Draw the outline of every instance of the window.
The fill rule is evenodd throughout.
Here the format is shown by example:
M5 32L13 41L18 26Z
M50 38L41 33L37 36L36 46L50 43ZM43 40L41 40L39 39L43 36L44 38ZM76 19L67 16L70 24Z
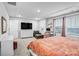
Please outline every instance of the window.
M54 25L55 34L58 35L60 34L61 36L62 26L62 18L57 18L54 22L55 27Z
M66 35L68 35L79 36L79 15L76 15L72 16L66 17Z

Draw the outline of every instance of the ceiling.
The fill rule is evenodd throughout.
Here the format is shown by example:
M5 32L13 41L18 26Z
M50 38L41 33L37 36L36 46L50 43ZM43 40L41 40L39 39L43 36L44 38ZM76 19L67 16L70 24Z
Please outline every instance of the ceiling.
M42 18L49 17L47 16L51 15L60 10L62 10L76 5L79 4L79 2L16 2L16 6L11 5L6 2L7 3L4 3L9 15L9 16L18 17L28 18L29 19ZM40 11L38 14L37 10L41 10Z

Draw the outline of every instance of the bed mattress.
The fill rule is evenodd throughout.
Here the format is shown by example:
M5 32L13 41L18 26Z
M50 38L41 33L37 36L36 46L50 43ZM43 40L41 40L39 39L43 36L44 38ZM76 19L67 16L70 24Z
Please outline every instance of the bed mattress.
M39 56L79 56L79 41L77 40L71 40L70 38L62 37L48 37L50 38L45 38L37 40L35 40L31 42L30 43L27 48L32 50L33 52Z

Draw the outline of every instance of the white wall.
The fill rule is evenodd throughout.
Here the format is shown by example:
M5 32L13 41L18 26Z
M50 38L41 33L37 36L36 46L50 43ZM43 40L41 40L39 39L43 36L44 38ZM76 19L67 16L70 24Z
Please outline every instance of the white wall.
M50 31L54 31L53 28L54 30L53 25L53 18L49 19L47 19L46 22L46 28L50 28Z
M46 30L46 20L44 19L45 20L40 20L39 23L39 27L38 25L40 33L44 34Z
M7 32L3 34L0 34L1 48L1 55L13 55L13 40L12 42L13 37L11 40L10 35L8 35L9 31L9 17L5 7L3 3L1 1L0 3L0 18L2 16L5 17L6 21L7 19ZM1 27L0 29L0 33L1 33ZM0 20L1 20L2 19L0 19ZM0 22L0 24L1 24L1 23ZM8 40L9 40L9 41L8 42Z
M8 25L9 21L9 17L7 12L3 4L3 3L0 2L0 18L2 16L5 17L6 21L7 19L7 32L6 33L2 35L1 33L0 36L0 37L4 39L5 41L8 33L8 27L9 23ZM0 34L1 32L1 27L0 29ZM0 19L0 20L1 20L2 19Z
M38 30L38 21L34 20L30 20L18 18L10 18L10 33L9 34L14 36L16 38L28 37L32 37L33 36L33 32L34 30ZM32 30L21 30L21 22L27 22L25 23L29 22L32 23Z
M9 27L10 25L9 31L10 29L9 34L10 35L11 35L15 37L16 38L18 38L18 30L19 26L18 28L19 24L19 20L14 20L16 19L12 20L14 19L10 19L10 23Z
M33 25L32 30L38 30L38 21L34 20L32 20L22 19L21 22L32 23L32 27ZM20 22L20 24L21 24L21 23Z
M20 30L21 37L20 35L21 39L23 37L33 37L33 32L34 30L38 30L38 25L37 21L31 20L21 20L21 22L32 23L32 30ZM21 28L21 24L20 22L20 26Z

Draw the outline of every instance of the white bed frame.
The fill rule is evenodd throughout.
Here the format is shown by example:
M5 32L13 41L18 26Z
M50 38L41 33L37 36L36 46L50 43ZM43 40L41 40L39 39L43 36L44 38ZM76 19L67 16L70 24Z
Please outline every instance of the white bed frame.
M37 54L36 54L30 49L28 49L30 54L30 56L37 56Z

